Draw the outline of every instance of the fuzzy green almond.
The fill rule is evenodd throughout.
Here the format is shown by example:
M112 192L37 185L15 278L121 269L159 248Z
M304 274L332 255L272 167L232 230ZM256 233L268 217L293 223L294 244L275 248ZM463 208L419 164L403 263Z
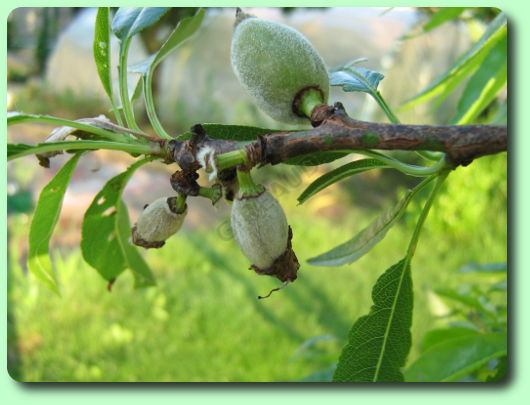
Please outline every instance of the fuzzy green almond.
M277 121L294 124L307 123L307 118L314 106L327 102L329 94L329 81L328 74L324 61L312 45L301 33L290 27L274 21L258 18L239 12L233 34L231 48L231 61L233 69L240 82L261 109ZM303 101L306 90L311 94L309 102ZM297 107L301 102L303 109Z

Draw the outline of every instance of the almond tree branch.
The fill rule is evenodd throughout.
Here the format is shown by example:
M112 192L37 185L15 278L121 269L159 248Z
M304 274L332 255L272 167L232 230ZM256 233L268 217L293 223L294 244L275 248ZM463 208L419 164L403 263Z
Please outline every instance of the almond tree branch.
M373 123L354 120L347 115L341 103L337 103L333 106L319 105L312 111L311 122L315 128L306 131L288 132L277 132L262 136L257 140L246 145L247 159L239 161L231 159L231 166L246 164L252 166L260 164L277 164L294 157L321 151L358 150L409 150L413 151L424 150L445 152L447 163L454 166L467 165L477 158L502 152L507 150L507 126L484 125L440 126ZM204 146L211 146L217 153L219 158L231 151L241 150L241 144L236 142L210 139L198 124L194 129L196 135L187 141L172 140L168 144L168 155L183 168L197 165L195 157L197 151ZM225 166L219 169L229 168Z

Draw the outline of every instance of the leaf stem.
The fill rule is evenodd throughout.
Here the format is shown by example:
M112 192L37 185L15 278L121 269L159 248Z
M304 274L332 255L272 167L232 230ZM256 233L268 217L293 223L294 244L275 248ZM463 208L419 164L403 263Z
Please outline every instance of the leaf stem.
M245 148L240 148L242 149L237 149L232 151L217 155L216 157L218 170L221 171L232 167L243 166L248 165L248 156Z
M152 90L152 71L151 68L147 74L143 76L144 84L144 99L149 120L154 130L160 138L167 139L173 139L165 130L162 125L158 117L154 103L153 95Z
M415 252L416 248L419 238L421 230L436 196L440 190L441 187L444 181L447 177L450 172L447 170L437 175L436 182L421 213L408 246L407 253L407 259L410 263L410 261Z
M254 196L258 195L263 192L263 186L255 184L251 176L250 171L237 170L237 176L239 184L240 190L239 194L242 196Z
M400 171L408 175L419 177L423 177L428 176L439 173L440 171L444 169L447 165L444 159L439 160L434 165L426 167L423 166L411 165L389 156L383 154L378 152L366 150L356 150L355 153L361 154L366 156L371 157L380 161L387 164L395 169Z
M66 141L64 142L42 143L21 151L9 155L7 160L12 160L24 156L45 152L68 150L95 150L99 149L112 150L117 150L134 154L142 154L159 156L163 156L163 151L158 144L147 145L143 144L128 144L115 142L99 141Z
M128 52L132 37L128 37L121 42L120 47L119 63L118 68L120 97L123 110L128 126L132 129L139 131L141 131L137 124L135 120L133 107L129 99L128 87L127 70L127 60Z

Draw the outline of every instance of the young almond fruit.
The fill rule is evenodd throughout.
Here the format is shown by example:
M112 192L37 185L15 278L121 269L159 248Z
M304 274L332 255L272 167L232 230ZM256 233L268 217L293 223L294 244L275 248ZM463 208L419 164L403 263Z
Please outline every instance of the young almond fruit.
M231 44L231 61L233 69L238 79L260 108L274 119L282 122L295 124L306 123L314 107L319 104L327 103L329 92L329 81L328 74L324 61L312 45L301 33L286 25L266 19L259 19L251 15L245 14L238 8Z
M147 248L158 248L164 245L166 240L180 229L187 213L187 206L182 198L178 197L166 197L160 198L145 207L132 229L132 238L135 245L141 246Z
M282 208L276 199L261 186L250 185L241 181L243 176L238 170L238 177L240 184L240 190L232 205L231 218L231 224L234 237L244 255L253 263L250 268L261 274L274 276L286 284L296 279L299 266L296 256L291 247L292 232ZM250 176L247 172L245 176Z

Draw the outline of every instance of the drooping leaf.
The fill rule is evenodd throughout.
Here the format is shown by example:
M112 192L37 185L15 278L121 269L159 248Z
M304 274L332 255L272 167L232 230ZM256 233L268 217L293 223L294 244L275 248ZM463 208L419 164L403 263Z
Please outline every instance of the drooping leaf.
M430 331L426 333L422 341L421 348L421 353L425 352L435 345L446 342L446 341L457 338L460 338L464 336L475 335L479 333L476 329L461 327L450 327L452 328L439 329L435 329Z
M333 379L337 382L396 382L403 381L403 376L400 369L405 363L411 344L411 337L410 330L412 319L413 298L412 285L410 274L410 260L406 258L389 268L377 281L373 288L372 293L373 304L368 314L359 318L353 325L349 333L347 344L342 351Z
M355 67L351 66L336 70L330 72L330 86L342 86L343 91L348 92L363 92L371 94L375 94L380 81L384 78L384 75L376 71L360 67Z
M139 288L156 285L155 279L149 267L136 247L130 243L131 229L129 218L126 205L121 200L117 207L116 220L116 230L117 236L127 267L132 271L135 281L135 288Z
M112 30L116 36L122 41L132 37L139 32L148 27L155 24L165 13L169 11L170 7L120 7L116 13L112 21Z
M503 38L493 47L480 66L467 83L458 103L456 116L451 120L451 125L464 125L472 123L475 118L494 100L501 89L506 85L507 79L507 37Z
M468 7L441 7L437 12L433 14L428 22L423 25L422 29L424 33L430 31L446 22L454 19L461 15Z
M107 96L112 100L112 84L110 50L110 32L109 7L99 7L96 19L93 46L93 53L99 77Z
M449 340L433 346L419 357L405 372L406 381L417 382L448 382L455 381L471 373L489 361L493 359L507 355L507 338L505 334L497 333L490 333L488 334L473 334Z
M114 281L119 274L128 266L119 238L118 215L118 208L121 203L121 195L126 184L136 169L153 158L145 158L136 162L125 171L110 179L96 196L85 213L82 228L81 252L86 262L99 272L102 277L108 281Z
M28 268L37 278L40 281L54 292L59 293L48 251L49 247L49 242L59 217L65 192L77 163L82 153L77 153L59 170L55 176L43 189L40 195L30 228L29 243Z
M381 214L365 228L348 241L324 253L307 260L309 264L317 266L338 266L356 261L376 245L380 241L382 240L388 231L404 213L408 205L412 199L421 189L428 182L424 181L414 189L406 194L406 196L395 206Z
M333 170L321 176L314 181L302 192L298 198L299 205L301 204L314 195L333 184L345 178L370 170L389 167L385 164L375 159L363 159L348 163Z
M507 31L506 24L506 16L501 12L490 24L482 36L468 51L455 61L449 69L435 80L425 89L408 100L401 108L402 110L411 108L416 105L431 99L437 97L441 100L451 93L453 89L465 79L465 78L479 67L488 53L499 41L504 39Z

